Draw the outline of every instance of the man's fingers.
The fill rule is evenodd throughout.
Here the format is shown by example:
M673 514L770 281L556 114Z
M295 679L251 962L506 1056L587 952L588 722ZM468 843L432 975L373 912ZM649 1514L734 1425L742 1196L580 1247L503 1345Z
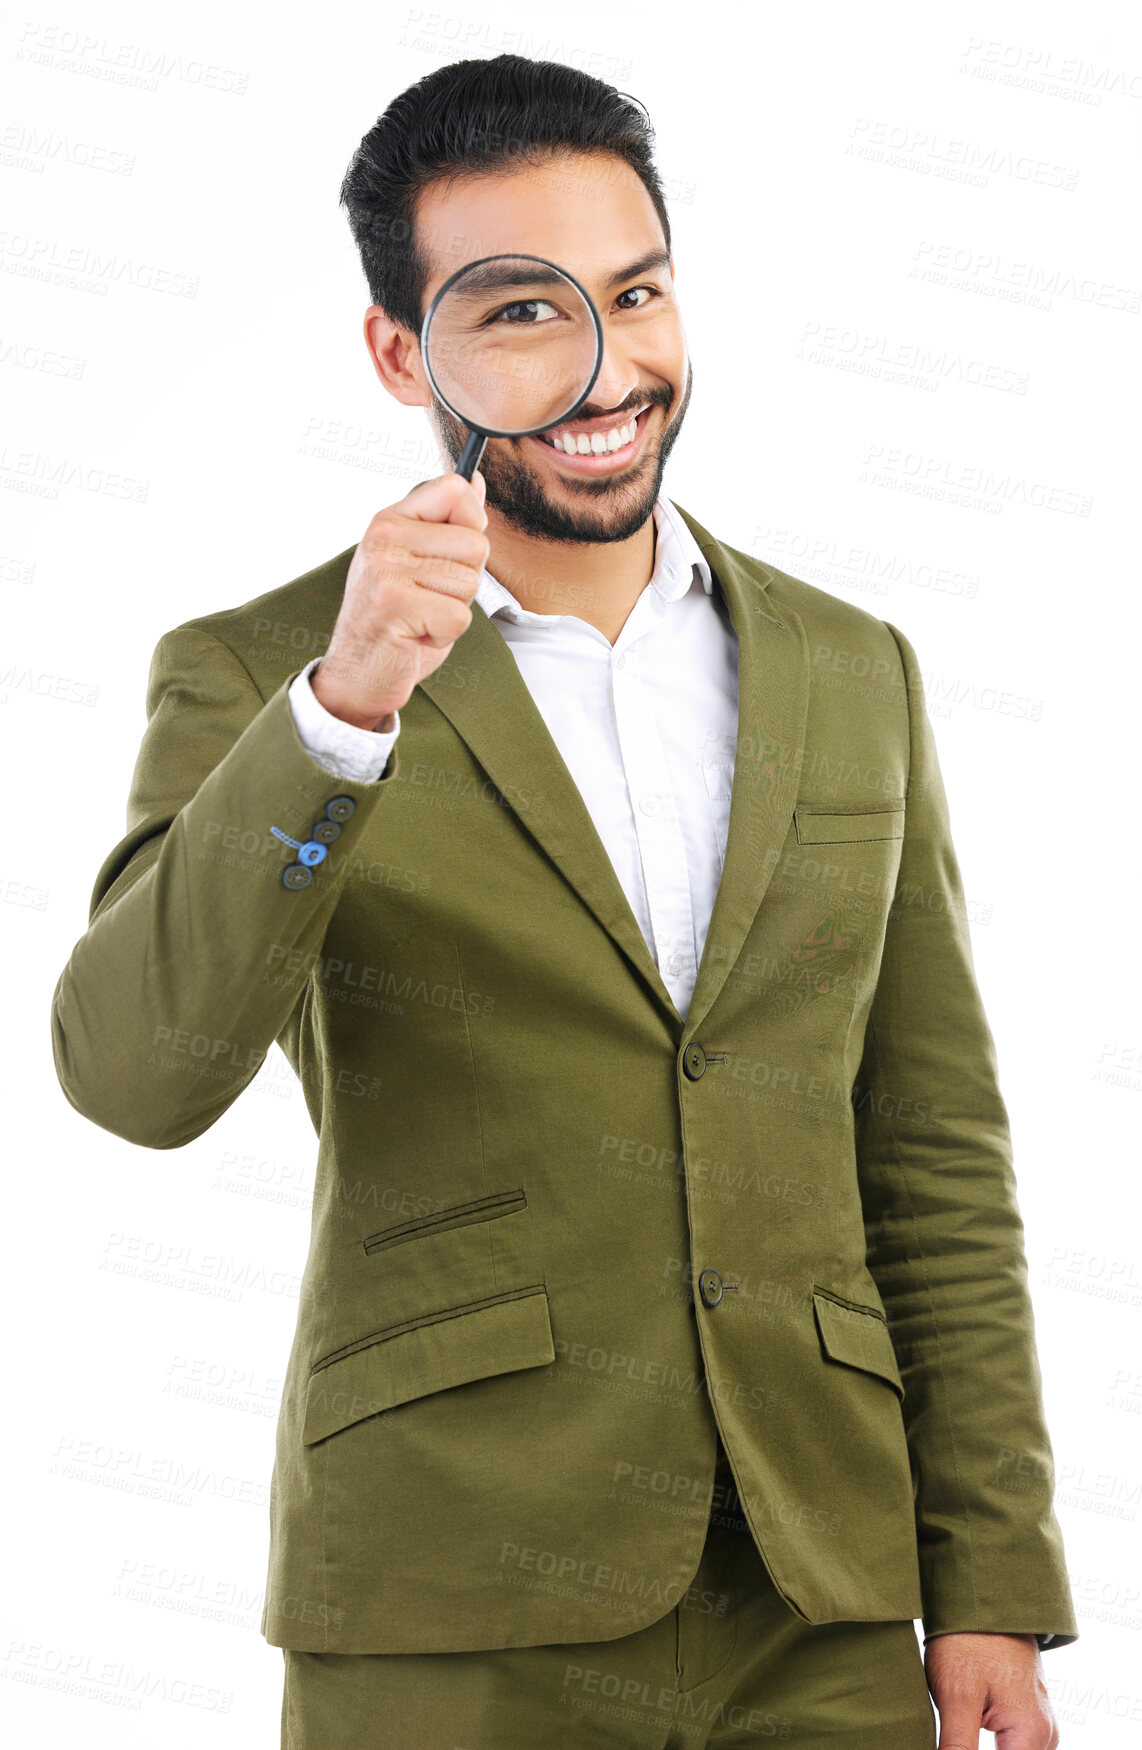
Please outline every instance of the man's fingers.
M397 622L409 638L436 649L448 647L457 640L471 623L472 611L466 604L453 597L455 607L447 606L443 601L427 602L421 592L418 600L410 603Z
M417 679L435 671L455 641L472 622L471 607L489 551L482 479L478 487L454 473L420 484L398 502L375 513L350 562L343 598L326 657L315 673L330 683L325 706L348 721L373 722L405 704Z
M970 1711L956 1710L949 1712L943 1709L940 1714L940 1726L937 1750L979 1750L979 1716L977 1710L973 1715Z
M474 594L488 554L487 538L471 528L431 522L416 521L389 511L371 527L364 543L366 557L371 560L375 575L387 574L455 593Z
M411 491L396 509L409 518L420 521L442 522L465 525L482 531L487 525L486 513L483 507L483 480L479 490L455 472L419 485Z

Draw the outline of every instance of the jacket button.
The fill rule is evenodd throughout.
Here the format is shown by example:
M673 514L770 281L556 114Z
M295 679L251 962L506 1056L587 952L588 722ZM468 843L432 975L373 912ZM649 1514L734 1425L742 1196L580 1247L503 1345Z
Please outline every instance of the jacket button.
M349 796L340 796L332 799L326 804L326 814L328 818L336 822L343 822L349 819L355 810L355 801Z
M313 878L311 869L299 863L294 863L284 870L282 879L287 888L296 889L304 887L310 883Z
M340 836L341 828L334 820L326 818L315 822L311 832L311 838L319 843L327 845L336 840Z
M703 1047L695 1041L686 1050L683 1057L683 1070L688 1079L695 1081L701 1077L705 1071L707 1059Z
M311 839L300 846L297 853L297 859L300 864L310 866L318 864L324 860L327 854L325 845Z
M715 1269L709 1268L702 1271L699 1280L699 1293L704 1304L708 1307L715 1307L723 1297L723 1288L720 1273Z

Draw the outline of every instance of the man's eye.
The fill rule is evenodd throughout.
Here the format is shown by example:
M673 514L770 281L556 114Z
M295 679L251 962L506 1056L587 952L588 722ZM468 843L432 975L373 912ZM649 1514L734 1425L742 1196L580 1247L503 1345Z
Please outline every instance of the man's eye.
M640 293L645 294L645 300L638 304L629 304L624 307L630 309L643 308L650 300L659 295L654 288L647 286L639 286L620 294L620 299L630 298Z
M504 321L510 324L525 325L548 321L559 314L551 303L543 300L530 299L513 302L506 306L493 318L493 322ZM545 311L549 314L539 314Z

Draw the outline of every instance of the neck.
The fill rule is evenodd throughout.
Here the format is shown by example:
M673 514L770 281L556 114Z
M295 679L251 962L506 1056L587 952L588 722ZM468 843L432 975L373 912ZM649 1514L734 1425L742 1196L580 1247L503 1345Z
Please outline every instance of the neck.
M613 646L636 602L654 571L657 528L652 514L628 540L606 543L564 543L533 539L507 523L493 505L488 505L489 573L513 595L523 609L541 614L571 614L598 628Z

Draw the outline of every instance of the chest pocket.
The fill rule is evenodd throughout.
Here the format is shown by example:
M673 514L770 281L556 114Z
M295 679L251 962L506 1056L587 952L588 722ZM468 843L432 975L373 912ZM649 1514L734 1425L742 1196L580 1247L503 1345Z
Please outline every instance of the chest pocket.
M874 840L894 840L904 838L905 806L903 799L882 801L873 810L857 805L848 807L834 803L797 803L794 817L798 844L851 843Z

